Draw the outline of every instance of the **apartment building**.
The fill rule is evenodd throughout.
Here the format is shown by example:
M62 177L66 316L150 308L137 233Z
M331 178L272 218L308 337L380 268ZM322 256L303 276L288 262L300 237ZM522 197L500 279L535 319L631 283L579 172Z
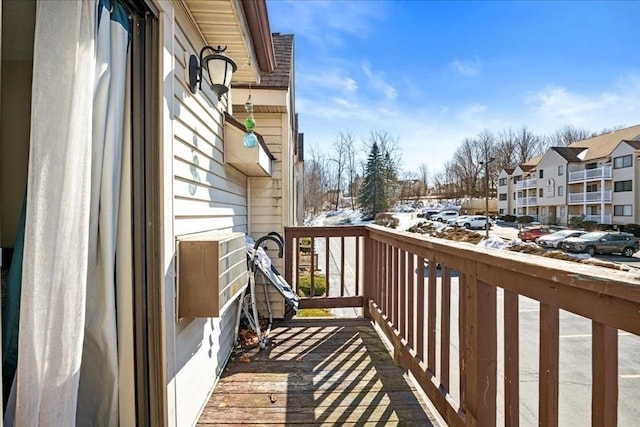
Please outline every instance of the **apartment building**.
M501 214L528 215L541 222L566 225L572 217L576 216L603 224L627 224L640 222L640 201L638 192L633 190L640 180L640 124L617 131L576 142L567 147L550 147L543 156L534 158L510 171L506 169L501 172L498 178L498 209Z

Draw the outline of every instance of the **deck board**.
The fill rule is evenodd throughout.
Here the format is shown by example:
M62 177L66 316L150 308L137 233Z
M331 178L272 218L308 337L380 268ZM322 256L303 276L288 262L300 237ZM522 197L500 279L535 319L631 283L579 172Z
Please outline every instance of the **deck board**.
M266 350L250 349L239 350L226 367L198 422L198 426L279 425L352 425L367 426L379 425L434 426L432 416L400 367L395 365L387 348L380 339L370 322L364 319L296 319L277 325L272 332L270 343ZM243 353L249 356L249 363L241 362L240 357Z

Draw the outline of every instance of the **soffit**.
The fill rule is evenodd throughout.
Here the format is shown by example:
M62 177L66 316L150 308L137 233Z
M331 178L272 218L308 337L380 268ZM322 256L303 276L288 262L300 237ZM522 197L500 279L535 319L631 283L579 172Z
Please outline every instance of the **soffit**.
M238 69L233 75L232 84L250 83L257 84L259 76L258 66L248 26L239 2L235 0L182 0L192 18L195 25L207 44L213 47L222 46L227 46L226 54L236 62Z

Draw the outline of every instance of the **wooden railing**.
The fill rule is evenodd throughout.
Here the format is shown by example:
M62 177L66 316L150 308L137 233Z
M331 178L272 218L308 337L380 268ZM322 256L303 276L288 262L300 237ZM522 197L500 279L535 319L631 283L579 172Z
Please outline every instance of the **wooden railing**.
M311 267L329 276L327 296L302 298L300 307L363 307L363 315L374 320L393 344L395 359L410 372L448 424L452 426L492 426L498 423L517 427L520 422L520 365L523 354L538 354L538 425L555 426L559 425L560 319L565 310L591 320L591 425L596 426L617 425L618 416L618 330L640 336L640 279L637 274L629 272L487 248L374 226L360 227L298 227L285 229L285 278L295 287L300 277L297 248L301 238L310 238L313 250L321 249L319 265ZM539 303L538 348L519 348L522 339L520 305L531 300ZM505 381L498 385L498 373ZM353 274L344 274L350 268Z

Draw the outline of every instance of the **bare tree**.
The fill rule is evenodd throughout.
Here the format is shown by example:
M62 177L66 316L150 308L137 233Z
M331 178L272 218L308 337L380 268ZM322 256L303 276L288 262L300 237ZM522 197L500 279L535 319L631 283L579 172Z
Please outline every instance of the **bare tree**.
M496 168L500 169L500 170L514 167L518 164L517 151L518 146L516 133L512 128L508 128L501 131L497 136L494 154Z
M356 208L358 186L357 181L358 172L357 171L356 156L357 154L355 138L350 132L341 133L340 132L339 138L343 146L343 150L345 166L345 173L348 181L347 188L351 202L352 209Z
M579 141L595 136L592 132L586 129L576 127L571 125L567 125L558 130L554 133L548 136L548 146L568 146L573 143Z
M461 145L455 150L453 158L453 166L452 171L456 178L455 180L458 184L456 189L461 193L457 196L475 196L479 194L480 189L478 185L478 181L481 169L480 164L486 157L484 149L485 141L482 136L477 139L465 139Z
M420 183L420 192L419 196L424 196L428 194L428 168L427 164L423 163L419 166L418 178Z
M325 155L312 147L310 150L309 157L304 163L303 189L304 197L304 206L305 214L318 215L324 208L329 187L329 175Z

